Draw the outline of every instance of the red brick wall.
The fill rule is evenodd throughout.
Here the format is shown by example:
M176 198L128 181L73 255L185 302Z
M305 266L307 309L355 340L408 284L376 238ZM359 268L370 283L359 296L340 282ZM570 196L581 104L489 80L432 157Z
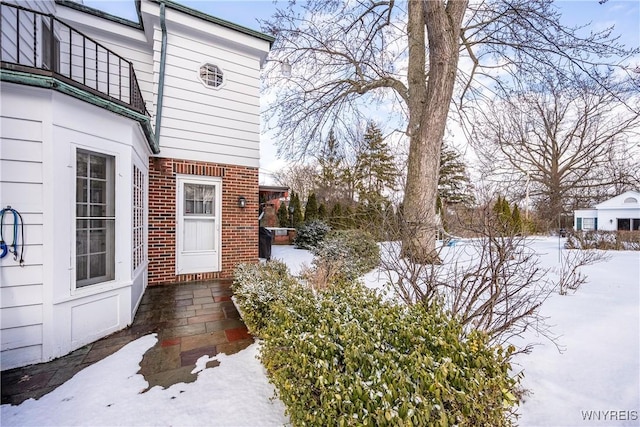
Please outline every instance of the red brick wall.
M158 284L231 277L236 264L244 262L258 262L258 169L256 168L163 158L151 158L149 174L149 244L148 248L149 266L149 285ZM176 174L184 174L198 176L222 177L222 263L220 272L176 275ZM245 196L247 203L244 209L238 207L238 196Z

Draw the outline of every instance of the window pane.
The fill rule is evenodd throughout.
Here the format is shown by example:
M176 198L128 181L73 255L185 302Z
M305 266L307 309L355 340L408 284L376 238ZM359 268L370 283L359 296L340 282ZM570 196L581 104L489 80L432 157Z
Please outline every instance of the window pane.
M81 178L77 178L76 183L76 200L79 202L86 202L87 200L87 180Z
M184 214L210 215L214 215L214 204L215 186L210 185L184 184L185 191L184 210Z
M106 158L101 156L91 155L90 158L90 177L97 178L106 179Z
M100 229L96 230L90 230L90 251L92 254L106 251L106 229Z
M91 180L90 183L91 187L90 196L90 201L93 203L106 203L106 182L102 181L95 180Z
M91 278L97 277L101 277L106 275L106 254L99 254L95 255L90 255L90 269L89 273Z
M195 185L185 184L185 198L188 200L194 200L195 194Z
M88 253L88 232L85 230L80 230L80 229L76 231L76 254L79 256L84 255Z
M79 281L83 280L88 278L87 269L87 257L85 256L78 256L76 259L76 280Z
M93 205L93 203L90 207L90 216L95 217L102 217L106 216L106 206L104 205Z
M77 204L76 207L76 215L79 217L86 217L88 214L88 205L86 204Z
M93 229L99 228L103 229L105 228L108 221L107 220L99 219L92 219L90 222L90 227Z
M77 154L77 176L80 177L86 177L87 175L87 168L89 156L87 153L79 152Z

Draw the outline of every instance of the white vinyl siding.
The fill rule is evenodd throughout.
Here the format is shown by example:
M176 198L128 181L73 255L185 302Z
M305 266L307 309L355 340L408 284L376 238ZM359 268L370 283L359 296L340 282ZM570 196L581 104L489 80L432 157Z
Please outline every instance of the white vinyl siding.
M0 5L0 9L2 12L2 19L1 23L2 29L2 61L19 63L31 66L37 66L37 56L34 50L34 32L37 32L38 26L38 21L33 13L27 12L8 6Z
M1 353L2 367L16 365L16 361L39 362L42 356L43 312L43 148L42 140L43 126L38 105L30 101L17 102L15 96L2 84L3 95L0 100L0 206L3 208L9 205L21 213L24 225L24 267L20 267L11 253L0 260L0 297ZM5 239L12 229L5 227ZM23 243L20 235L18 242ZM5 224L9 221L5 215Z
M55 0L2 0L5 2L11 4L16 4L28 9L35 10L46 14L55 13L56 7Z
M13 62L18 62L18 58L26 64L36 66L40 66L40 52L34 52L33 48L34 44L34 25L36 34L36 45L40 46L41 40L41 29L42 24L40 15L34 18L34 14L21 11L20 16L21 37L18 43L16 28L18 24L16 13L16 9L12 7L1 6L2 13L0 25L0 42L2 57L2 61ZM53 0L8 0L7 3L11 4L15 4L25 8L41 12L45 14L54 13L55 9L55 4ZM18 45L21 52L18 53Z
M188 159L193 158L206 161L255 167L259 166L260 120L259 83L259 59L222 43L216 44L211 40L205 41L191 34L182 33L169 27L167 57L165 72L163 113L160 143L162 156ZM214 90L204 87L200 77L200 70L203 64L213 64L223 71L223 85ZM155 45L159 47L161 32L155 31ZM160 61L157 53L153 60ZM159 61L154 69L159 70Z
M148 111L153 115L156 96L154 89L153 53L146 42L142 31L119 24L94 16L64 7L60 7L58 11L61 17L73 27L115 53L132 62L141 93ZM112 91L117 90L116 83L117 78L113 75L110 79L110 86ZM113 57L110 66L110 70L118 70L118 63ZM124 84L129 75L128 71L123 70L122 80ZM61 53L61 57L68 56L68 47L65 52ZM128 92L128 87L123 87L122 90Z
M260 123L260 57L268 51L269 43L189 16L168 7L167 12L167 52L163 92L163 106L160 136L161 157L195 160L252 167L259 167ZM151 20L144 25L148 34L152 34L153 40L146 41L144 32L59 6L61 16L82 31L115 52L132 61L141 92L154 125L160 78L160 57L162 33L157 22ZM200 67L206 63L218 66L224 73L224 84L215 90L204 87L199 75ZM156 4L142 2L142 13L146 20L150 13L158 13Z

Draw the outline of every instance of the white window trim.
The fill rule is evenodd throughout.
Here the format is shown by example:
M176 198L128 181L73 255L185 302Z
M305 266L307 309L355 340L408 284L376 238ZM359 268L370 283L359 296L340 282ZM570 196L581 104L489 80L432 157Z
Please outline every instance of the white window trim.
M134 191L135 193L134 185L135 179L134 172L134 168L136 168L141 172L143 181L142 184L142 250L142 260L138 266L134 266L134 249L133 245L135 238L135 231L134 227L135 223L135 216L133 208L133 199L132 202L132 213L131 224L132 234L131 238L132 242L132 274L146 267L148 263L148 183L149 177L148 170L136 161L134 160L131 165L132 175L131 180L132 194L132 198L135 197Z
M73 184L73 188L71 200L71 215L69 215L71 224L70 243L70 298L73 300L74 296L95 294L119 287L118 283L120 276L118 265L119 254L117 237L120 231L122 219L118 213L118 199L117 195L118 187L118 182L120 174L121 160L119 153L109 150L99 149L94 146L75 144L70 144L71 156L70 170ZM115 235L113 252L114 262L114 278L104 281L80 287L77 286L76 255L76 237L77 231L76 216L76 205L77 201L76 197L77 173L77 154L78 150L82 150L113 157L114 179L113 187L114 195L114 210L115 214L114 223L114 235Z
M197 78L200 82L205 88L215 90L219 90L225 87L227 82L227 73L224 68L213 61L206 61L201 63L197 70ZM201 68L205 66L205 65L209 65L216 66L219 70L222 75L222 83L218 86L210 86L201 78L200 73Z
M187 175L176 175L176 252L175 275L192 274L216 271L221 271L222 265L222 194L222 178ZM203 255L208 254L215 255L217 268L213 269L208 268L186 269L180 269L181 257L183 250L183 241L182 237L183 233L184 216L184 184L215 185L214 202L214 215L216 239L214 242L214 250L200 251L199 253Z

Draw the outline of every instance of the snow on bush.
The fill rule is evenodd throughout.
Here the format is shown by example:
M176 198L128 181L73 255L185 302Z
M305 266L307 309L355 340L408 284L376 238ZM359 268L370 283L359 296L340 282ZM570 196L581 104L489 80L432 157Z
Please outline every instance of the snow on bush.
M234 280L232 286L235 301L240 306L245 324L253 336L261 336L263 330L271 315L271 307L274 302L286 297L288 291L295 283L290 275L286 265L278 260L273 260L263 265L255 264L239 264L234 273Z
M312 249L318 246L318 245L325 237L331 229L329 225L319 220L316 220L306 223L297 230L296 237L293 243L296 247L304 249Z
M271 381L277 387L279 398L284 402L293 425L323 426L330 425L510 425L509 415L517 400L513 392L518 381L510 376L509 360L513 350L489 345L486 335L476 331L466 333L460 323L447 315L436 305L427 308L422 305L407 306L403 304L383 300L373 291L353 282L315 291L292 278L270 272L262 273L253 270L270 269L268 264L252 267L249 274L242 273L234 289L244 295L255 293L257 297L265 293L263 289L282 289L277 297L261 299L269 305L268 309L255 310L254 305L245 298L238 299L243 312L251 311L255 315L266 313L265 319L251 321L261 324L264 340L260 357ZM262 279L275 281L279 284L254 286ZM284 281L288 286L279 286Z
M342 281L352 281L376 267L380 261L380 250L372 235L364 231L358 230L342 230L330 232L325 239L318 244L312 251L315 256L311 269L307 269L304 273L305 279L315 288L323 288L331 284L336 284Z
M567 236L565 247L569 249L590 249L613 250L640 250L640 231L610 231L594 230L592 231L579 231L571 233Z

